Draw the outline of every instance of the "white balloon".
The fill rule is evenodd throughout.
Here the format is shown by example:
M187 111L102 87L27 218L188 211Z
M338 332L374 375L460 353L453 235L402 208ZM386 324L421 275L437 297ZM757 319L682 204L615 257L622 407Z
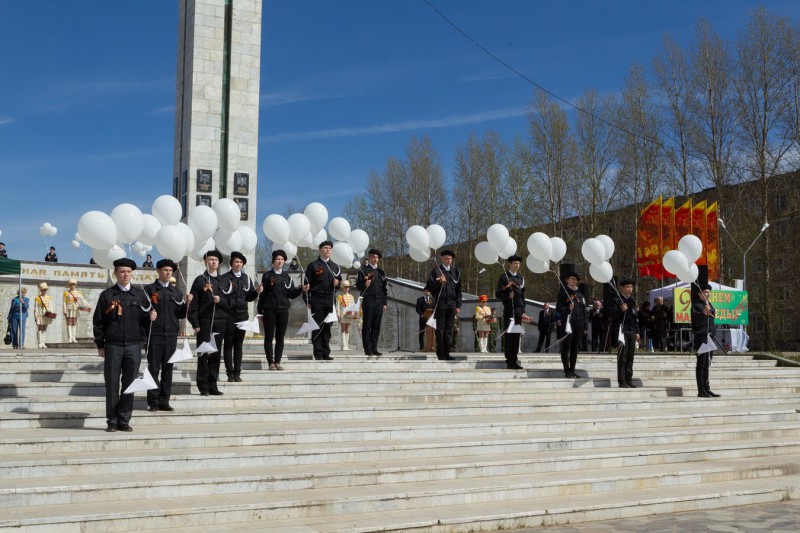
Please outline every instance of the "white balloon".
M509 237L507 241L506 246L497 254L503 259L507 259L516 253L518 247L516 242L513 238Z
M82 240L79 233L77 232L76 232L73 237L73 239L80 242ZM1 236L1 232L0 234Z
M187 224L181 222L176 225L182 232L184 237L185 245L185 249L183 255L185 255L190 251L194 249L196 240L195 234L193 232Z
M346 241L351 233L351 227L349 222L345 219L341 217L336 217L329 222L328 229L330 235L334 238L341 241Z
M295 244L289 241L287 241L277 247L273 246L273 249L282 249L287 255L287 260L291 261L290 260L296 257L298 248Z
M151 252L153 248L153 246L151 245L144 245L144 250L147 252Z
M114 222L109 215L99 211L90 211L81 216L78 222L78 230L84 242L93 249L104 250L109 250L116 242L117 234Z
M297 247L309 247L309 248L313 246L314 235L310 230L304 237L297 242ZM326 239L321 239L324 240Z
M177 199L170 195L161 195L152 203L151 211L154 217L158 220L161 225L176 225L180 220L182 216L182 208L180 203Z
M429 237L429 247L435 250L442 246L446 240L446 233L443 227L437 224L432 224L427 227L426 231Z
M542 232L535 232L528 237L527 246L529 254L542 261L549 261L552 254L552 242L549 236Z
M196 243L195 247L189 254L191 258L197 261L203 261L203 257L206 252L216 249L216 245L213 237L205 241Z
M40 235L40 236L44 237L48 235L48 229L43 226L41 226L38 231Z
M664 269L671 274L678 277L682 274L687 274L689 270L689 264L688 260L683 252L676 250L669 250L663 257L662 262Z
M322 229L313 237L311 247L317 249L320 243L324 242L324 241L328 240L328 235L325 229Z
M258 237L254 230L250 226L242 225L235 231L240 234L242 242L241 251L245 253L252 254L256 249L258 242Z
M49 222L45 222L42 226L42 228L43 228L49 232L49 231L52 226Z
M303 214L299 213L295 213L290 215L287 221L290 229L290 237L289 239L296 243L302 239L306 234L310 232L310 223L308 218Z
M71 243L72 246L77 249L78 248L80 248L81 244L80 242L76 240L72 240Z
M113 261L125 257L125 253L122 248L115 244L110 249L104 250L92 248L92 257L99 266L109 269L114 269Z
M591 264L599 264L604 262L606 251L605 247L601 241L595 238L589 238L584 241L581 250L582 254L585 260Z
M602 234L595 237L595 238L600 241L603 245L605 249L605 260L608 261L612 257L615 250L615 244L612 238L606 235Z
M57 235L58 230L57 229L55 226L51 226L51 228L49 228L48 235L52 237Z
M701 241L696 235L688 234L681 238L678 244L678 250L682 252L686 257L689 264L690 265L696 262L702 254L703 247Z
M218 228L218 217L216 213L211 207L204 205L200 205L193 208L189 213L187 219L187 223L193 232L197 241L205 242L214 235Z
M145 249L144 248L141 242L137 241L131 245L131 250L135 252L143 251Z
M683 272L678 275L678 277L681 281L686 283L690 283L694 282L697 278L699 274L699 270L697 265L693 263L688 267L687 272Z
M430 254L428 250L421 250L411 247L409 250L409 256L415 261L420 262L424 262L430 260Z
M596 281L600 283L606 283L610 282L613 276L613 268L607 260L603 262L598 264L591 264L589 270L591 277Z
M138 239L143 230L144 223L142 217L142 213L140 209L134 205L127 203L117 205L111 212L110 216L114 222L117 230L117 239L125 243L131 243Z
M347 241L351 246L356 255L362 256L369 246L369 236L363 229L356 229L351 231Z
M318 233L324 227L328 220L329 215L326 207L322 204L318 202L312 202L306 206L303 213L308 219L310 223L310 231L314 234Z
M237 204L231 198L220 198L213 203L212 208L217 215L219 228L232 232L240 225L241 219L241 212Z
M494 224L487 229L487 240L488 242L496 252L501 252L506 245L509 238L509 231L503 224Z
M229 255L234 251L238 251L241 249L242 243L241 235L235 231L231 231L221 228L215 233L214 240L218 250L222 252L225 255Z
M183 258L187 250L186 241L182 230L176 225L163 225L156 236L155 244L160 254L164 257L177 262Z
M276 214L270 214L264 221L262 225L262 230L266 237L272 241L282 243L288 240L290 236L290 228L288 222L283 216Z
M558 237L552 237L550 238L552 250L549 259L550 261L557 262L561 260L565 255L567 250L567 246L565 242L562 238Z
M498 259L498 255L496 251L488 241L482 241L475 246L474 253L475 256L478 261L484 264L490 265L496 263Z
M357 269L359 269L361 266L361 262L356 260L352 264L352 268Z
M406 239L410 247L419 250L427 250L430 246L430 239L426 229L419 225L413 225L406 230Z
M530 271L537 274L541 274L547 272L550 266L549 261L539 259L532 255L529 255L526 260L526 265Z
M147 254L148 253L144 250L141 250L137 252L140 257L145 257Z
M146 245L151 245L155 244L155 240L158 233L162 226L161 222L154 216L150 214L145 214L142 216L143 224L143 228L141 233L138 238L139 242Z
M341 241L334 243L331 255L332 259L339 265L350 265L354 259L354 254L352 248L349 243Z

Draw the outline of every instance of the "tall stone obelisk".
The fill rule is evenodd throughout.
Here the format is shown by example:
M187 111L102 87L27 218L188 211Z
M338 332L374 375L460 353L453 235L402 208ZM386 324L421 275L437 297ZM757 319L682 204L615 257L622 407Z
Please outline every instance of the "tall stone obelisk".
M230 198L239 205L242 223L256 229L257 164L262 12L262 0L179 0L179 9L174 152L173 194L182 204L184 218L197 205L210 205L219 198ZM182 269L189 277L185 280L189 283L200 267L188 260Z

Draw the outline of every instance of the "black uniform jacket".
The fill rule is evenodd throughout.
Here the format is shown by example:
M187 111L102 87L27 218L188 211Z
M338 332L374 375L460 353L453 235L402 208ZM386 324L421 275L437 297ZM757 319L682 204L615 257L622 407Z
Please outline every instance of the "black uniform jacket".
M180 330L179 325L180 319L185 318L186 312L186 303L183 294L175 287L169 284L165 287L160 281L157 280L145 287L145 291L153 306L157 313L157 318L152 325L151 335L166 336L177 336Z
M573 289L568 286L564 285L559 291L557 298L556 309L562 321L568 316L570 317L570 323L573 328L579 327L585 328L587 321L586 301L581 291L577 289ZM570 311L570 303L574 303L573 309Z
M712 304L708 304L711 309L711 314L709 315L704 314L704 310L705 302L699 301L701 302L693 302L691 306L691 317L692 333L695 335L706 336L710 334L712 337L716 334L715 319L714 318L716 311Z
M462 304L461 281L460 271L453 265L448 272L444 267L436 266L431 272L428 277L425 288L430 292L436 303L436 307L441 309L454 308L461 308ZM443 285L436 279L444 274L447 280Z
M334 306L334 296L336 288L333 283L335 279L341 281L342 279L340 266L331 260L323 261L320 257L307 265L306 272L306 277L311 288L304 295L304 300L308 303L313 303L330 306Z
M232 270L222 277L227 281L228 287L224 289L228 302L229 307L228 312L230 318L237 321L248 320L249 314L248 303L254 301L258 297L257 286L251 278L247 274L242 271L240 277L236 277Z
M193 328L200 328L201 322L211 322L212 316L215 322L224 321L228 318L229 301L225 292L229 290L229 285L226 277L222 275L212 276L206 271L194 280L190 292L193 298L189 305L188 319ZM214 306L213 296L220 296L220 302Z
M638 320L636 303L633 297L618 297L611 298L610 302L611 304L608 310L609 315L614 322L622 325L622 331L638 331ZM627 305L627 311L622 311L621 307L623 303Z
M361 297L367 300L372 300L385 306L387 302L387 279L385 273L381 268L374 269L368 265L359 270L356 286L361 293ZM372 280L370 287L366 287L366 282L367 278Z
M294 283L293 277L287 272L283 271L279 274L275 273L274 270L269 270L263 274L261 282L263 286L263 290L259 296L257 306L257 312L262 315L265 310L281 311L290 309L290 299L294 299L302 293L302 287L297 287Z
M143 334L143 328L149 321L149 313L153 309L145 291L137 287L131 286L128 291L124 291L116 284L101 292L93 317L93 328L94 342L99 349L104 348L107 344L116 345L125 345L141 343Z
M505 309L513 313L514 309L524 311L525 305L525 282L523 277L518 273L514 275L507 271L499 277L495 297L502 301ZM505 288L509 281L513 286Z

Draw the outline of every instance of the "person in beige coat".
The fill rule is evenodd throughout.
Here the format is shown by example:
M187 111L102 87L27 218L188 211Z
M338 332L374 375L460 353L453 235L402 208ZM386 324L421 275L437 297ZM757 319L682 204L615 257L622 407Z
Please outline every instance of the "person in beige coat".
M46 282L42 282L38 284L39 293L34 302L34 318L37 325L37 348L47 348L45 342L46 330L55 318L55 314L52 310L52 300L48 293L48 286Z
M84 310L88 312L91 308L81 293L77 288L77 280L71 277L68 281L68 288L63 294L63 311L67 325L68 337L68 342L73 343L77 343L78 320L80 315L80 311Z

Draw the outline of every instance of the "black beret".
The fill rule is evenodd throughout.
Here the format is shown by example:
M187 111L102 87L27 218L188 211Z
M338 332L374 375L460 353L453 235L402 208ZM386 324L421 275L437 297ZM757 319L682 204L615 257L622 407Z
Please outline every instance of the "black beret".
M379 250L375 248L371 248L367 253L368 257L370 255L376 255L380 258L382 258L382 254L381 254L380 250Z
M160 259L156 264L156 268L159 269L166 267L168 267L174 270L178 270L178 266L176 263L169 259Z
M702 285L702 289L703 291L708 290L713 290L712 286L710 284L706 283Z
M132 260L128 258L121 258L113 261L113 265L115 269L119 267L128 267L135 271L136 267L136 263Z
M449 256L453 258L457 257L456 256L456 255L453 251L449 250L442 250L439 255L442 256Z
M221 252L218 250L214 249L206 252L203 257L204 260L210 257L215 257L220 261L222 261L223 257Z
M232 264L233 260L239 258L244 264L248 263L246 258L241 252L237 251L233 251L230 255L230 259L229 263Z
M320 249L325 246L331 247L331 248L333 247L333 243L331 241L327 240L323 241L319 244L318 249Z
M514 262L522 262L522 257L518 255L510 255L507 260L509 263Z
M272 251L272 261L273 263L278 256L282 257L286 262L287 258L287 255L285 251L280 249L279 249Z
M620 286L622 286L635 285L634 281L629 279L623 279L620 284Z
M579 282L581 280L580 276L575 272L574 271L566 274L563 278L565 280L571 277L575 277Z

